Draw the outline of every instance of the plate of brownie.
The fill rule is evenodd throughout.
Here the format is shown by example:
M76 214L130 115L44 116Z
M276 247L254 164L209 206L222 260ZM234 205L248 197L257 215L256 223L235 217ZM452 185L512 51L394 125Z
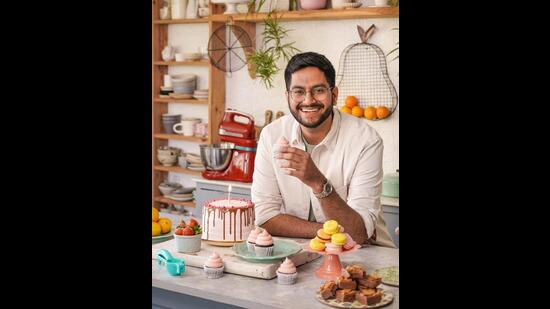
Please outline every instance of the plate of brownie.
M333 307L344 308L378 308L390 304L394 298L393 294L379 287L382 278L375 273L367 274L361 265L349 265L342 271L342 275L333 280L325 281L316 293L316 299L322 303Z

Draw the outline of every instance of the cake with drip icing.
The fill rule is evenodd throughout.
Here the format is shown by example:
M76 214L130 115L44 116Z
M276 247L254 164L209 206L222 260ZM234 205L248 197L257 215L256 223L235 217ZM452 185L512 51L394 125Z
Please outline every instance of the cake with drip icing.
M243 199L217 199L205 203L203 208L202 217L202 229L203 227L202 239L214 245L221 245L229 246L235 243L246 241L250 233L254 228L254 205L251 200Z

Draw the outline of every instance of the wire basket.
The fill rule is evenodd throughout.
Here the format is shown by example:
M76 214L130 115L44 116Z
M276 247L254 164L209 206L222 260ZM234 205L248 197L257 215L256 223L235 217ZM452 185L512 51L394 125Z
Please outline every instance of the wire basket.
M339 98L337 102L337 107L342 107L345 102L345 98L349 96L355 96L358 100L358 105L363 109L369 106L377 107L382 106L387 107L390 113L388 117L395 111L398 103L398 97L394 86L389 77L387 70L386 57L382 50L378 46L366 42L368 35L373 32L369 32L366 37L362 37L363 42L350 45L344 49L341 55L339 63L339 68L337 76L337 83L339 90Z

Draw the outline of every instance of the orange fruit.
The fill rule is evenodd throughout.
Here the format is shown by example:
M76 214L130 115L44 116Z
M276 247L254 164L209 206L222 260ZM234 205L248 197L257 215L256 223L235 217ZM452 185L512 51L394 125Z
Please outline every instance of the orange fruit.
M376 107L370 106L366 108L365 107L364 113L364 117L370 120L373 120L377 118L377 109L375 108Z
M359 106L354 106L352 109L352 110L351 114L357 117L363 117L363 109Z
M354 96L347 96L345 100L345 106L350 107L348 108L353 108L353 107L358 105L358 101L356 97Z
M342 106L340 109L340 111L345 113L350 114L352 113L352 109L346 106Z
M389 116L390 112L388 108L384 106L380 106L376 108L376 114L377 118L381 119L385 118Z

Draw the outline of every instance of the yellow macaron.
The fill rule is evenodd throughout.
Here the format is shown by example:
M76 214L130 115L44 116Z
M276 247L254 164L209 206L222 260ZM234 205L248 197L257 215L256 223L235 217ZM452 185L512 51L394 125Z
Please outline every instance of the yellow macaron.
M319 229L317 232L317 237L320 241L325 242L331 242L331 235L326 234L323 230L324 229Z
M340 245L344 245L346 242L346 235L343 233L336 233L331 236L331 241L333 244Z
M337 221L333 220L328 220L330 221L326 221L323 225L323 230L325 234L331 235L338 232L339 230L339 225Z
M311 249L319 251L323 251L325 248L325 243L320 240L316 237L316 238L311 239L310 244L309 243Z

